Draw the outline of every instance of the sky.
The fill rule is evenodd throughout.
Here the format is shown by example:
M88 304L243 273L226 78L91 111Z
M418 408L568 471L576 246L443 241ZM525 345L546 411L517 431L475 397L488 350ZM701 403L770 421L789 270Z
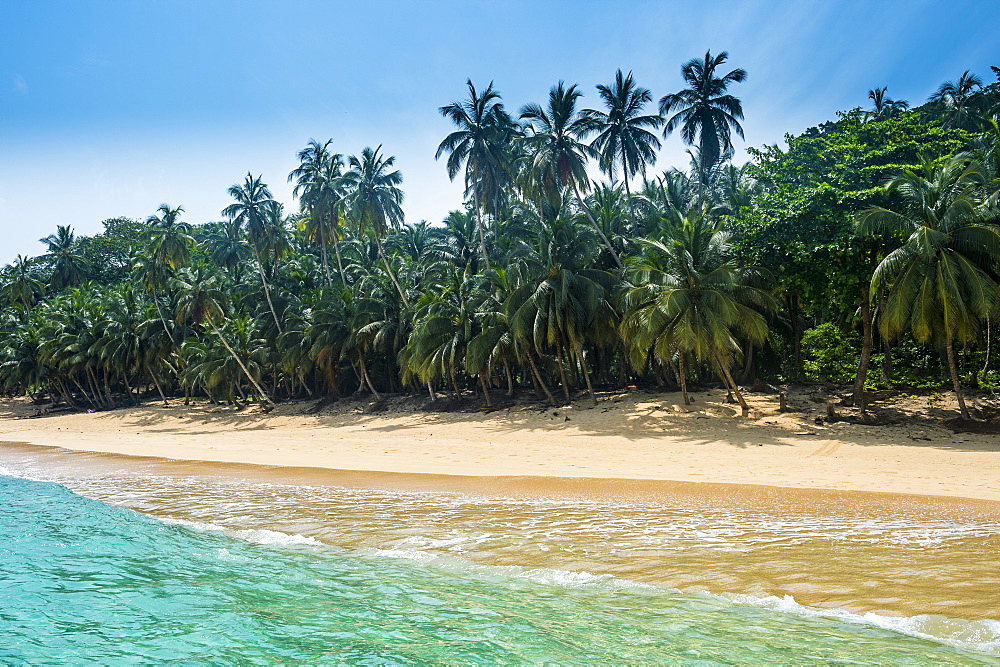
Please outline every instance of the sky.
M0 0L0 264L46 250L39 240L67 223L79 234L100 233L103 220L114 217L147 218L162 203L184 207L186 222L221 220L229 186L259 173L289 213L298 209L286 176L297 165L295 154L311 139L332 139L334 151L350 155L381 144L403 173L406 220L438 222L461 203L463 189L434 157L438 143L452 128L437 109L465 96L468 77L481 89L492 80L512 113L528 102L543 102L557 80L581 84L582 106L600 108L594 85L611 82L617 68L629 71L658 98L683 87L679 67L692 58L728 50L730 67L744 67L750 76L731 91L743 100L745 141L736 140L738 162L746 159L745 147L775 143L835 116L836 111L867 105L867 90L888 85L890 97L920 104L942 83L969 69L991 82L990 64L1000 65L997 1L915 0L716 2L551 0L449 2L197 0ZM687 167L685 148L676 134L666 139L655 168Z

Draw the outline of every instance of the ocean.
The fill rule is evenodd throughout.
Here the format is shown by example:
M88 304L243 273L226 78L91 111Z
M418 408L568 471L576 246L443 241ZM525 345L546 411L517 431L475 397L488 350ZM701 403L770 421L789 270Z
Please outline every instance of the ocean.
M995 556L1000 545L1000 522L990 515L928 516L918 505L897 504L882 512L839 502L822 507L748 504L697 496L656 499L402 490L261 476L247 466L217 474L210 468L0 446L0 663L59 663L194 662L402 664L649 663L725 664L764 661L818 663L1000 664L1000 587Z

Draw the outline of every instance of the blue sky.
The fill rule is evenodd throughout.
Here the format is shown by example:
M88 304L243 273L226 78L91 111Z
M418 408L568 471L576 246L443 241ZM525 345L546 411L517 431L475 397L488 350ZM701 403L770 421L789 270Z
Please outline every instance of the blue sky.
M4 18L0 26L0 263L45 250L38 239L69 223L81 234L97 233L104 219L117 216L145 218L162 202L185 206L189 223L216 220L229 201L225 189L251 171L262 176L291 211L296 207L286 180L298 150L311 138L334 140L335 150L348 155L381 143L403 172L407 219L438 221L461 201L461 187L448 181L443 163L434 161L435 146L451 128L436 109L463 95L466 77L483 86L492 79L512 112L528 101L544 101L550 86L561 79L582 85L585 106L598 105L593 85L610 82L617 68L631 71L657 98L681 88L680 64L707 51L729 51L731 65L747 68L749 79L732 90L744 101L746 142L737 146L760 146L833 117L836 111L866 104L867 89L887 85L890 96L920 103L944 80L956 78L967 68L992 81L988 65L1000 63L996 2L870 0L866 2L592 2L587 0L542 2L351 2L179 0L90 1L0 0ZM687 164L679 137L667 139L656 168Z

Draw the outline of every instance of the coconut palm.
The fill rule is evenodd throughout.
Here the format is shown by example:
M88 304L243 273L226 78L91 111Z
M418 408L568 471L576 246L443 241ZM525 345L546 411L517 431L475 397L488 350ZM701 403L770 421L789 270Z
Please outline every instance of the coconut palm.
M936 92L929 97L929 102L939 104L946 110L947 116L946 126L973 130L978 126L977 119L973 115L973 110L970 104L973 94L978 90L982 89L982 79L966 69L956 82L948 81L942 84Z
M188 263L194 242L189 224L181 221L180 216L184 211L183 207L172 208L167 204L161 204L154 215L149 216L146 221L150 228L147 238L148 253L153 259L174 269L184 264Z
M48 251L45 256L51 263L53 267L53 272L50 279L50 284L57 289L80 284L86 281L91 269L89 262L81 255L77 253L76 237L69 225L57 225L57 232L39 240L47 245Z
M200 268L194 271L184 271L177 281L178 290L177 319L180 324L189 321L197 324L208 322L209 326L237 364L258 393L265 405L271 403L270 398L233 349L220 330L218 325L226 320L225 308L228 300L225 293L220 289L214 278L205 276Z
M522 106L520 118L525 123L526 135L522 140L528 151L528 170L545 191L552 192L566 186L573 191L580 209L585 213L618 267L622 267L621 260L584 201L581 189L590 186L585 167L589 157L600 161L601 155L597 150L582 141L597 128L595 121L587 115L576 110L577 101L582 95L575 84L568 87L561 81L551 88L546 108L534 103Z
M236 221L231 220L220 223L218 228L210 233L207 238L207 245L210 257L217 266L222 267L234 282L240 282L239 265L252 254L251 247L243 240L240 224Z
M708 171L733 151L731 136L733 131L742 138L744 134L739 121L743 119L743 112L740 100L726 92L731 84L744 81L748 75L744 69L737 68L719 77L716 70L728 60L728 53L724 51L713 58L709 50L703 59L694 58L682 66L682 76L689 87L663 97L659 103L660 114L664 119L664 138L679 127L684 144L698 146L702 169L701 174L704 183L706 179Z
M728 237L719 221L701 207L693 207L683 216L678 213L664 221L662 240L643 240L646 250L631 267L633 287L627 290L624 301L627 311L620 330L630 349L630 359L637 370L642 368L650 355L662 363L673 366L675 357L677 374L686 405L688 401L686 382L688 360L693 360L713 365L726 386L739 402L744 417L749 414L749 407L731 374L730 367L742 353L740 338L759 345L766 339L768 327L761 311L773 311L776 305L769 293L754 284L755 272L739 267L732 258Z
M302 226L308 237L315 239L320 249L326 278L328 286L332 284L330 276L327 248L329 240L333 241L341 282L346 281L339 246L339 233L340 205L345 195L346 181L342 174L343 160L341 155L330 150L332 139L322 144L311 139L306 148L300 151L297 156L301 165L289 174L288 180L297 182L292 194L299 197L303 210L309 214Z
M514 123L504 109L499 92L493 89L492 81L480 95L470 79L467 83L469 98L464 101L456 101L439 109L440 113L460 128L448 135L440 144L435 155L436 160L447 152L449 156L446 164L449 177L452 181L464 166L465 176L464 181L466 197L471 191L473 197L480 244L480 250L488 269L490 265L482 216L484 201L495 198L497 190L509 180L509 158L507 149L513 132Z
M621 168L626 194L631 199L629 180L640 173L644 174L647 166L655 161L655 152L662 146L652 130L658 129L663 122L661 115L642 115L643 108L653 99L648 89L636 85L631 71L625 76L619 68L612 84L595 86L608 111L589 110L585 112L595 123L595 128L598 134L591 145L601 153L601 167L614 182L617 169Z
M528 349L527 354L530 360L533 353L542 354L545 348L553 347L566 402L571 402L571 388L567 376L567 361L574 357L581 368L590 397L597 401L591 380L584 348L592 342L606 344L608 335L613 333L614 311L609 301L617 283L611 274L594 268L593 237L586 228L580 228L568 217L555 218L550 226L540 228L535 239L524 248L524 259L527 270L526 280L512 291L505 304L507 320L515 340Z
M369 147L364 148L360 157L350 155L349 162L351 169L344 176L352 188L347 200L360 236L370 229L375 240L380 258L404 305L409 308L409 302L385 254L381 238L390 228L398 229L403 221L403 212L401 208L403 193L399 186L402 182L402 175L400 171L392 169L395 161L395 156L383 157L380 146L373 150Z
M873 106L872 110L866 113L867 117L872 120L881 120L896 114L909 108L909 103L904 100L893 100L887 96L887 87L873 89L868 91L868 97L872 100Z
M902 240L902 245L887 255L878 265L872 279L872 294L883 288L887 290L885 304L879 315L880 333L889 340L908 330L918 341L933 344L946 353L950 376L963 418L969 419L955 360L954 342L967 343L976 338L985 319L997 309L1000 293L996 279L1000 272L1000 228L981 221L977 189L984 181L982 165L964 153L939 160L925 157L918 168L904 170L887 185L887 190L897 196L900 203L892 208L873 208L863 213L857 228L860 235L877 237L889 242Z
M22 307L26 310L32 307L44 292L44 284L35 277L31 260L19 254L11 265L9 276L4 276L4 281L0 289L7 300Z
M271 294L263 268L260 243L269 236L267 210L268 203L274 201L268 186L262 180L262 176L254 177L248 172L243 184L233 184L228 190L229 195L237 201L223 209L222 214L238 225L246 234L251 246L267 302L276 326L280 334L281 325L272 301Z

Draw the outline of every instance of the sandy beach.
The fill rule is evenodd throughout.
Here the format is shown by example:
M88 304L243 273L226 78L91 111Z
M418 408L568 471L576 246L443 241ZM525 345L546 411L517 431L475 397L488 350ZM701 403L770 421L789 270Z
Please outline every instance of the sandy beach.
M403 473L431 473L443 475L630 479L763 485L789 488L900 493L1000 501L1000 436L989 434L956 433L930 418L879 427L848 422L816 423L825 407L799 396L795 412L779 413L774 396L751 395L752 417L743 420L721 391L696 393L696 403L685 410L678 394L643 392L604 396L596 408L584 399L571 406L545 409L535 404L516 404L490 412L426 412L411 399L393 399L379 404L364 400L343 400L321 409L315 402L282 404L269 414L220 406L147 403L141 407L101 413L56 414L32 419L35 408L24 401L7 401L0 406L0 440L86 451L189 460Z

